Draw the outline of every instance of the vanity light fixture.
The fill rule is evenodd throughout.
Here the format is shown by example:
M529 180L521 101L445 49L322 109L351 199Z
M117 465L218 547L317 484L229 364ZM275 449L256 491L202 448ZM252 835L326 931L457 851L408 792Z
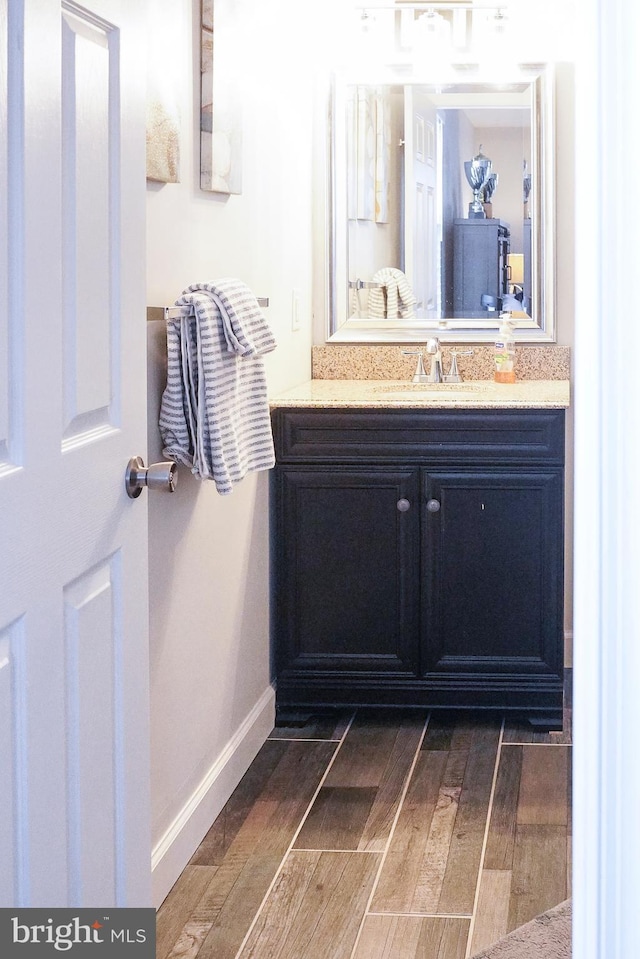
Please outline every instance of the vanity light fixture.
M442 41L451 42L451 23L433 9L430 9L418 16L415 22L416 37L427 41L434 44Z
M356 22L351 24L349 32L353 38L353 42L347 44L346 53L349 61L354 59L365 67L369 66L373 68L380 63L390 62L394 59L395 38L394 21L395 17L393 8L388 5L384 6L372 4L355 8L357 16Z
M503 6L490 10L474 9L472 16L473 20L473 38L474 44L488 44L493 45L509 41L509 30L511 21L508 13Z
M509 20L503 8L499 8L494 12L492 26L497 35L500 35L505 33Z
M427 62L431 70L435 69L441 72L451 56L452 46L452 22L431 8L417 17L412 24L412 56L414 62Z
M470 0L434 0L430 2L417 2L400 0L377 2L372 0L367 5L356 5L355 9L359 16L359 38L371 55L374 45L386 60L390 56L421 61L427 53L441 60L449 59L453 66L459 56L472 56L484 60L493 55L499 46L500 58L523 62L532 57L522 50L536 44L536 26L522 9L513 7L510 3L487 3Z

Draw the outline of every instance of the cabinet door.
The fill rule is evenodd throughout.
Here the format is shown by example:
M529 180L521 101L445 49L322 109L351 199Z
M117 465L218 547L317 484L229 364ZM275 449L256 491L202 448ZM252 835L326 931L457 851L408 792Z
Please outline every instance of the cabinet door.
M424 616L421 669L423 674L481 674L487 681L492 673L500 684L500 673L528 677L562 673L563 519L563 471L502 471L430 472L424 475L424 549L423 590Z
M278 512L276 520L276 664L279 681L283 672L338 671L413 673L417 670L417 631L419 600L419 471L374 469L300 469L282 468L276 472Z

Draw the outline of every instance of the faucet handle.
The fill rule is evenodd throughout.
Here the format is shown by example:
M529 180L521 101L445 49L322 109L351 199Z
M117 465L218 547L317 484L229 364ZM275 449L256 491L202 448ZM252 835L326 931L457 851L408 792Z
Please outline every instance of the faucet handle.
M449 373L444 376L444 382L453 383L457 383L462 382L462 377L458 370L457 361L457 355L473 355L474 350L467 350L465 351L451 351L451 364Z
M416 369L412 381L414 383L422 383L427 381L427 375L424 367L422 351L418 350L402 350L403 355L415 355L418 357Z

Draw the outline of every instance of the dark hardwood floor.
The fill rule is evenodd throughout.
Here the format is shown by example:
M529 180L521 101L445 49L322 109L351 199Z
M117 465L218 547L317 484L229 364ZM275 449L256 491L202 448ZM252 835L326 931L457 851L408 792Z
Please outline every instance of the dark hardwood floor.
M419 711L403 713L361 710L315 721L302 728L275 728L158 913L157 959L456 959L464 959L570 895L571 775L570 710L565 711L565 732L544 734L501 717Z

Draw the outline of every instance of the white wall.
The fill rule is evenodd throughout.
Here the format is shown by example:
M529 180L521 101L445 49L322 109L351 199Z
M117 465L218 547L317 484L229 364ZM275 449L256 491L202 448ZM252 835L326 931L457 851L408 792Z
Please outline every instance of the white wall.
M640 153L640 123L627 105L640 85L640 6L636 0L588 0L580 5L577 99L576 212L577 315L576 342L576 637L579 641L574 704L574 875L573 956L583 959L633 959L638 953L637 901L640 884L640 767L638 756L640 645L640 526L638 417L640 386L631 358L632 345L637 341L637 315L629 305L629 278L636 275L640 258L640 242L629 197L628 159ZM598 200L591 202L592 183L604 184Z
M498 186L492 198L493 217L506 221L510 227L510 253L523 253L523 247L523 159L527 159L529 171L531 169L530 150L530 128L526 127L476 127L474 131L476 142L482 145L482 152L492 160L492 170L498 174Z
M273 702L269 666L268 529L268 473L249 475L230 496L219 496L212 483L200 483L181 467L177 493L150 496L150 593L152 732L152 813L155 901L160 903L273 725ZM303 60L305 44L291 44L291 35L302 37L308 25L294 0L233 0L246 24L240 51L244 79L243 193L237 197L209 194L199 191L199 6L198 0L178 0L165 6L166 50L181 61L179 99L182 108L181 183L147 186L147 304L154 307L172 303L188 284L233 275L247 282L258 296L269 296L267 315L279 345L265 360L270 391L276 392L310 377L311 318L312 122L310 70ZM162 323L149 323L149 459L162 458L156 415L164 382L166 347ZM300 290L302 324L299 332L291 331L292 289ZM290 27L281 30L285 13Z

